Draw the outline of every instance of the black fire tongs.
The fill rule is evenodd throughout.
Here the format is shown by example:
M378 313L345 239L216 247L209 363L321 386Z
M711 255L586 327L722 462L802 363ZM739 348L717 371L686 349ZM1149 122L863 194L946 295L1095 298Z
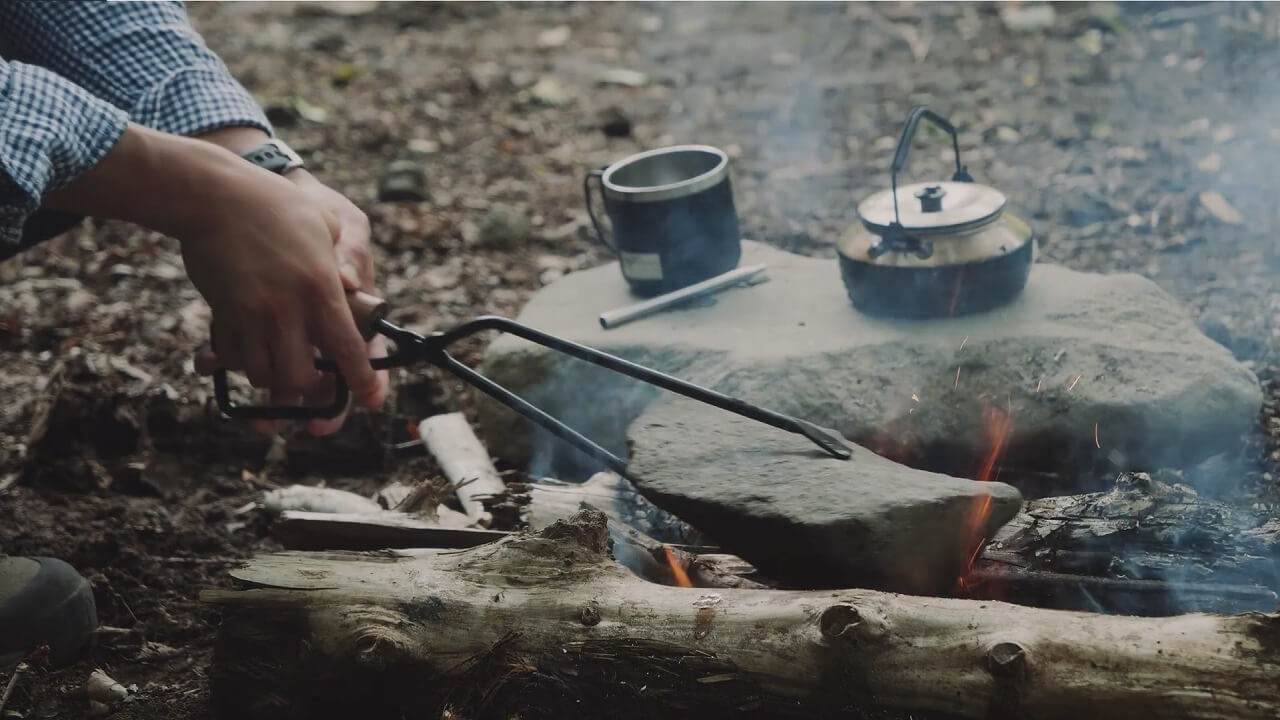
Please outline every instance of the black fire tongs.
M850 459L851 451L840 439L806 421L764 409L603 352L547 334L500 316L481 316L446 331L425 336L397 326L387 320L388 303L367 293L354 292L347 295L358 327L367 340L380 333L395 343L396 352L370 361L375 369L398 367L424 362L446 370L617 472L625 476L626 462L515 394L452 357L446 349L451 343L487 329L507 332L535 343L673 392L808 438L832 456L841 459ZM237 405L231 400L225 370L219 369L214 374L215 395L221 411L229 417L239 419L302 419L335 417L344 411L349 401L348 387L332 360L316 359L316 369L337 375L334 402L324 407L278 407Z

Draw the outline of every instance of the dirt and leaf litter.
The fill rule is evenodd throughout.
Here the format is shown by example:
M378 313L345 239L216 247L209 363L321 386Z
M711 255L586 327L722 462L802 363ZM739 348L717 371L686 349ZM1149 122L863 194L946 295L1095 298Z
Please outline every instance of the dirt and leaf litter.
M606 253L582 235L581 173L638 150L674 142L709 142L730 150L744 235L789 250L830 258L834 240L855 219L853 201L880 187L902 114L917 101L942 106L960 126L969 163L1029 211L1045 258L1083 272L1142 272L1189 307L1197 324L1258 374L1265 394L1256 432L1227 454L1247 459L1212 472L1203 494L1273 513L1280 453L1275 234L1280 216L1266 189L1277 185L1279 132L1268 92L1258 92L1279 66L1280 11L1265 3L1055 6L1052 22L1028 29L1005 27L1000 6L954 4L754 5L723 12L698 4L627 5L364 4L349 14L295 9L289 4L193 4L198 29L261 100L282 105L281 131L323 178L356 198L374 220L380 278L402 321L420 330L445 328L485 310L515 316L533 291L562 274L598 264ZM406 426L456 408L474 417L471 397L437 373L397 375L395 403L379 415L357 414L341 437L317 443L293 435L273 461L271 443L206 417L207 388L185 365L208 328L174 245L121 225L91 228L0 266L0 350L4 356L0 411L0 549L64 557L91 577L104 623L112 628L78 666L23 673L5 709L28 717L85 716L84 681L96 667L140 691L111 717L201 719L210 715L204 671L218 616L194 600L194 588L229 586L226 569L249 555L280 548L265 512L235 513L268 491L298 483L347 489L367 498L394 479L411 486L440 472L421 452L384 450L411 438ZM142 457L80 442L59 460L65 473L40 473L22 461L33 415L52 369L74 346L123 360L173 391L150 399ZM420 154L423 199L377 203L378 179L405 147ZM484 213L495 203L525 211L530 231L514 248L478 242ZM554 77L569 102L557 108L530 104L520 95L544 77ZM924 141L911 155L921 177L945 172L942 155ZM632 127L624 138L602 132L599 114L611 105L623 110ZM650 80L644 87L598 83L601 70L632 69ZM106 426L127 429L107 399L87 403ZM563 25L572 31L561 47L539 48L538 35ZM459 356L475 365L487 343L476 337ZM1214 215L1228 205L1244 221L1235 225ZM1202 204L1204 192L1220 193L1226 205Z

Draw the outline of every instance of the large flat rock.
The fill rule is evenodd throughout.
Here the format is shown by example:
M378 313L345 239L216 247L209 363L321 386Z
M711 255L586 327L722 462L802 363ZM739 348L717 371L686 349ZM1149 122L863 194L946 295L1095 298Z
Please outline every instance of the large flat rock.
M1024 293L1014 303L984 314L924 321L891 321L860 314L848 302L835 260L802 257L748 241L742 264L768 263L769 283L721 292L713 305L664 313L607 331L598 326L597 313L633 302L615 263L571 274L538 291L518 317L527 324L834 429L857 442L918 467L972 477L991 448L991 423L984 420L995 406L1012 415L1002 465L1059 471L1100 466L1146 469L1189 464L1233 447L1260 411L1261 395L1256 378L1221 346L1202 335L1182 306L1150 281L1134 274L1102 275L1081 273L1051 264L1036 264ZM625 429L661 391L506 335L488 348L483 371L616 452L625 453ZM479 406L483 431L492 452L514 462L528 461L534 473L585 471L578 454L492 402Z
M628 472L644 496L698 528L729 552L739 555L779 581L802 587L867 587L911 593L938 594L948 591L965 571L975 548L1017 513L1022 503L1018 491L1002 483L973 481L912 469L855 446L852 460L833 459L802 438L686 399L658 402L639 417L629 430L631 457Z

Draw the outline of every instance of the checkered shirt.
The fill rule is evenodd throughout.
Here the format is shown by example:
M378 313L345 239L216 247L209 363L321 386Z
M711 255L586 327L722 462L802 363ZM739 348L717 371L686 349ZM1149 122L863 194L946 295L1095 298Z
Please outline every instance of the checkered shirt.
M182 2L0 0L0 247L19 240L24 222L37 208L44 194L62 187L93 166L114 146L130 121L163 131L189 136L228 126L250 126L273 132L260 107L191 26Z

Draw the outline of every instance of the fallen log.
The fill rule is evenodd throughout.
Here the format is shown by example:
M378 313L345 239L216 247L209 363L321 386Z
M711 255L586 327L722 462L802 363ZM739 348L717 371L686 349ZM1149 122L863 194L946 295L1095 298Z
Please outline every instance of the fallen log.
M608 558L606 518L587 510L536 535L522 534L463 551L351 553L281 553L259 556L232 573L250 589L207 591L202 597L224 610L210 675L213 706L220 717L238 719L432 717L488 718L810 717L852 708L880 707L972 718L1093 718L1165 717L1246 720L1280 715L1280 616L1268 614L1139 618L1035 609L999 603L908 596L865 590L805 591L670 588L645 583Z

